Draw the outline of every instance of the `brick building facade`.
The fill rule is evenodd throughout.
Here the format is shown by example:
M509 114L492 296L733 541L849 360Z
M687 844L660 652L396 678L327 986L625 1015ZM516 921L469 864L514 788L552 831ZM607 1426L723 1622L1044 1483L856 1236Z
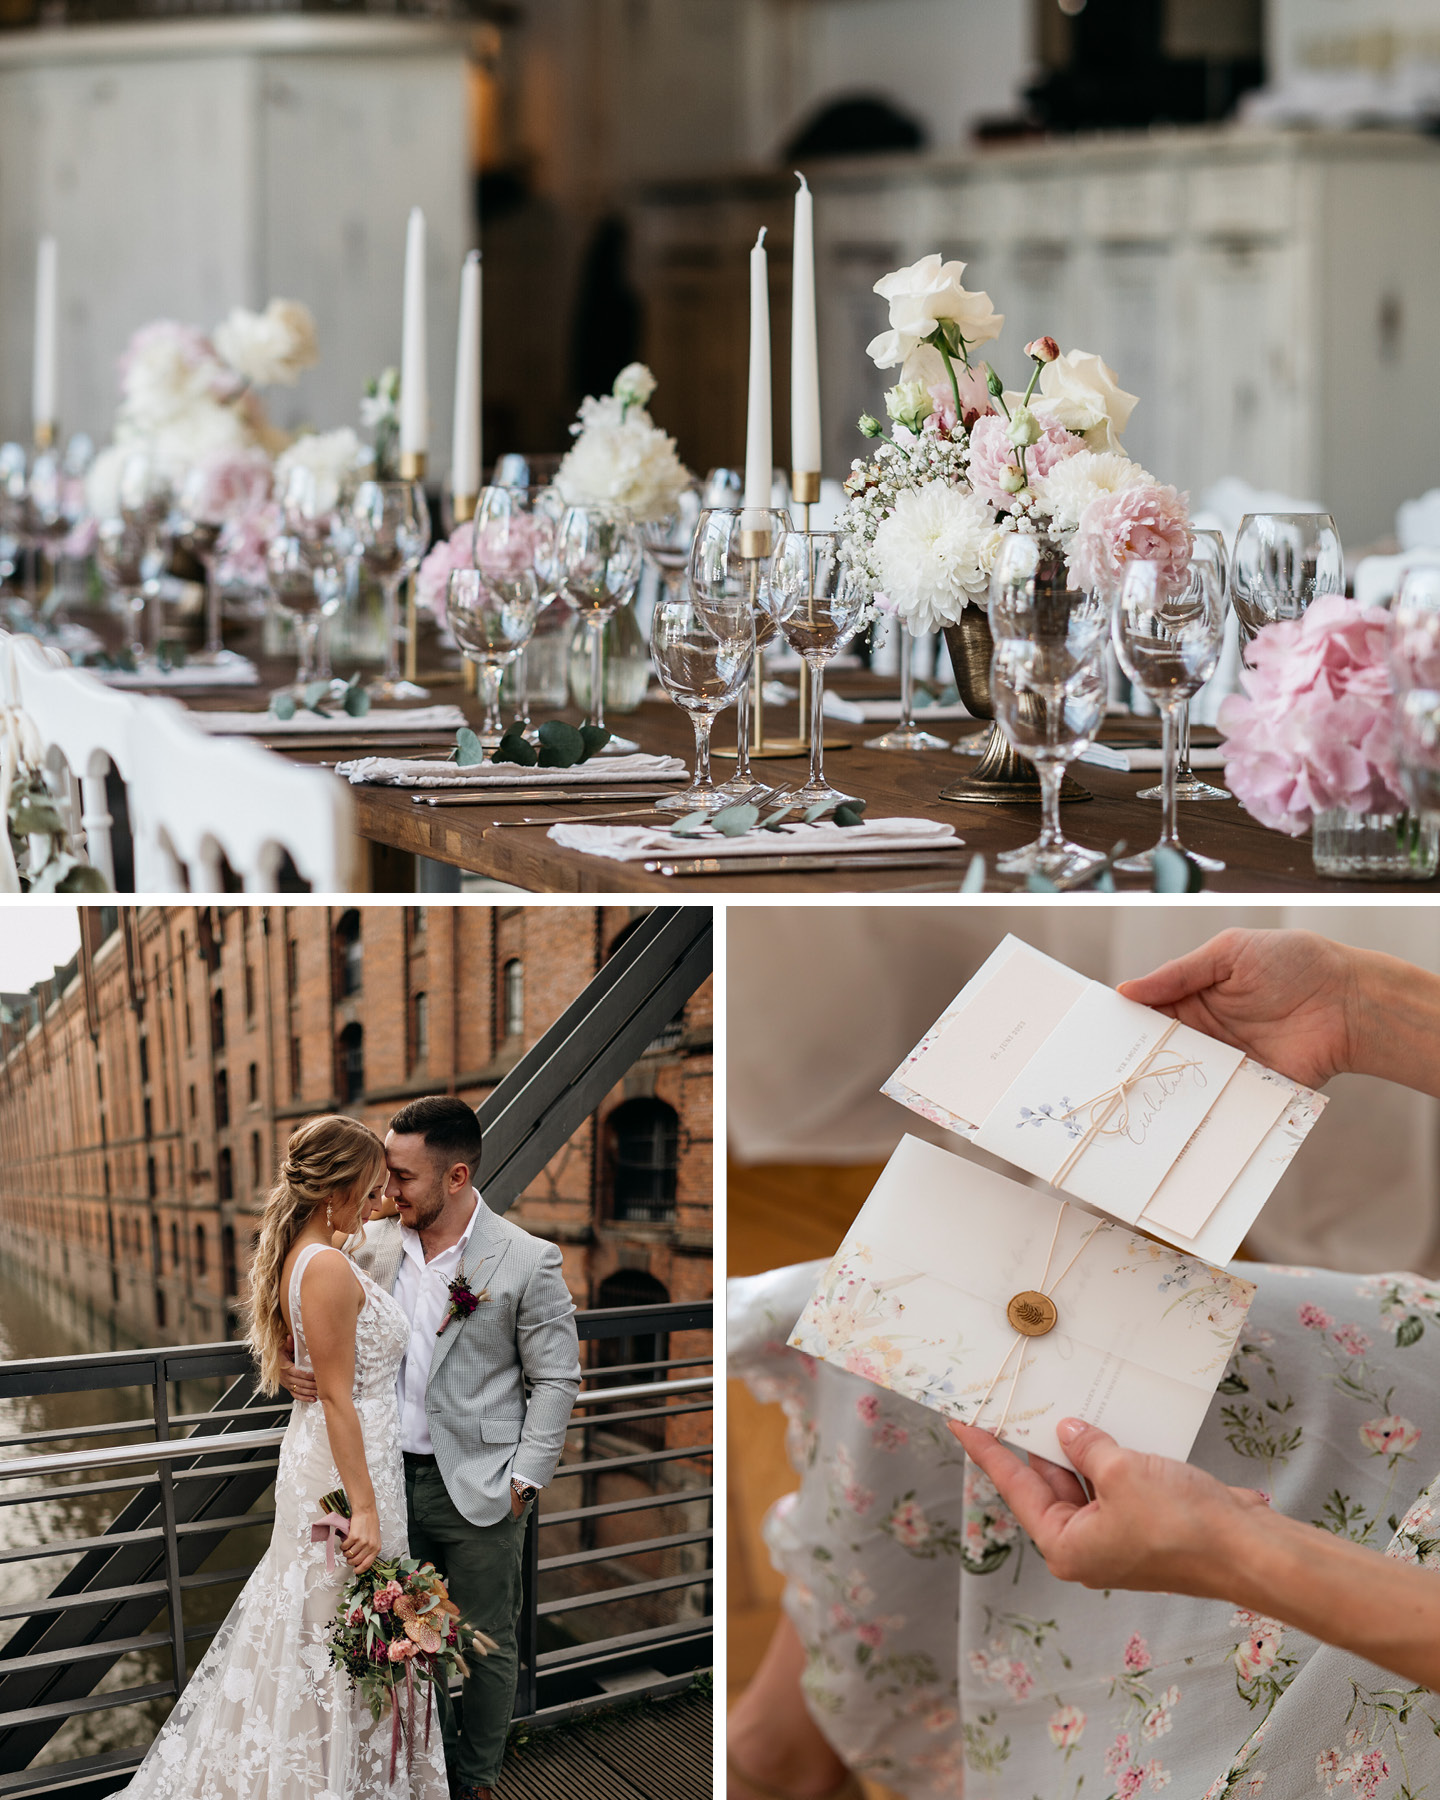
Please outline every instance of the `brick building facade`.
M9 997L13 1022L0 1026L0 1213L4 1253L74 1297L102 1335L145 1342L207 1341L235 1334L255 1226L289 1132L306 1116L347 1111L383 1132L393 1112L417 1094L452 1091L476 1106L591 978L642 909L619 906L327 906L83 908L80 958L25 998ZM707 981L516 1204L509 1217L561 1246L569 1288L580 1307L708 1298L712 1290L712 987Z

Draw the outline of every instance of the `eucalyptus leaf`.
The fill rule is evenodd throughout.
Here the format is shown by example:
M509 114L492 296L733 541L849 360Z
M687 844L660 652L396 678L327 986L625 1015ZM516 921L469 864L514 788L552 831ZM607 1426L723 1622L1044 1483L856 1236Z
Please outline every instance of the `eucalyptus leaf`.
M90 865L77 863L57 883L54 891L62 893L105 893L111 891L102 873Z
M783 821L796 810L795 805L791 803L780 807L773 811L764 819L760 823L760 829L772 832L778 832Z
M321 702L329 696L329 681L317 681L307 685L303 691L303 703L306 709L324 717L324 709Z
M465 767L478 765L485 760L485 751L478 736L469 726L463 726L456 732L456 764ZM498 750L496 760L500 760Z
M984 856L978 853L973 855L967 867L960 891L966 893L983 893L985 888L987 868Z
M749 802L725 808L711 816L709 821L715 830L728 837L737 837L746 833L755 825L758 818L758 808Z
M1036 872L1032 872L1027 876L1026 891L1034 893L1056 893L1060 891L1056 883L1047 877Z
M671 835L687 838L691 838L699 836L703 827L709 824L711 816L707 811L701 810L684 816L670 827Z
M538 734L540 745L538 760L540 767L570 768L585 759L587 752L583 736L577 728L559 720L548 720L539 727Z
M64 832L63 820L54 802L44 796L24 795L12 805L10 815L10 829L14 835L22 837L37 835L55 835Z
M864 824L863 814L866 804L863 799L838 805L834 814L834 823L841 828L852 828Z
M612 735L608 728L586 724L579 727L579 733L584 745L584 752L579 760L584 761L597 754L609 743Z
M820 802L807 807L803 815L805 823L813 823L830 810L830 802Z
M1152 852L1152 889L1158 893L1187 893L1200 891L1203 881L1198 867L1185 854L1161 845Z
M535 748L525 737L522 731L512 727L503 737L494 752L492 760L498 763L509 763L531 768L543 760ZM462 732L478 744L478 738L466 728L462 728ZM483 752L478 760L483 760ZM457 744L460 736L457 732Z
M365 717L371 709L371 701L369 693L354 680L346 687L342 702L345 713L349 716L357 718Z
M294 718L297 710L296 701L290 693L278 693L271 700L270 710L278 719L287 720Z

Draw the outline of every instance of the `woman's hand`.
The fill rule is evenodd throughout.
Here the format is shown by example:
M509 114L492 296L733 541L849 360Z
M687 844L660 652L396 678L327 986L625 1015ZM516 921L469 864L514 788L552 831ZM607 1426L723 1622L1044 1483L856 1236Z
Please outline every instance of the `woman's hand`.
M312 1372L299 1368L292 1360L295 1348L293 1335L287 1335L280 1367L280 1378L282 1386L298 1401L305 1403L313 1402L318 1396L318 1386Z
M1066 1420L1056 1429L1063 1448L1096 1494L1092 1501L1069 1471L1036 1456L1027 1465L984 1430L951 1421L950 1429L970 1458L988 1476L1055 1576L1093 1588L1118 1588L1219 1597L1223 1594L1227 1545L1267 1504L1256 1490L1228 1487L1203 1471L1168 1458L1124 1450L1107 1433L1075 1420Z
M343 1542L343 1554L355 1574L364 1573L378 1558L381 1546L378 1512L373 1506L355 1509L351 1516Z
M1314 933L1296 930L1253 930L1233 928L1143 978L1121 984L1118 992L1241 1050L1295 1080L1316 1088L1338 1073L1360 1067L1363 1002L1361 965L1369 958Z

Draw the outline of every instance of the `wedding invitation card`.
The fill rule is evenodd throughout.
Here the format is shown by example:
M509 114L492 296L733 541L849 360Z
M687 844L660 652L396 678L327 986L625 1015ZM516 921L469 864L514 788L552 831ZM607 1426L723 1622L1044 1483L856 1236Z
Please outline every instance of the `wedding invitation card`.
M1223 1262L1232 1256L1325 1104L1324 1098L1218 1041L1092 981L1008 935L882 1090L914 1110L1099 1211L1189 1252Z
M1254 1284L1091 1214L1055 1195L1018 1183L908 1134L895 1151L788 1340L792 1346L953 1418L982 1425L1017 1446L1069 1466L1054 1432L1059 1420L1073 1415L1100 1426L1126 1447L1186 1458L1254 1299Z

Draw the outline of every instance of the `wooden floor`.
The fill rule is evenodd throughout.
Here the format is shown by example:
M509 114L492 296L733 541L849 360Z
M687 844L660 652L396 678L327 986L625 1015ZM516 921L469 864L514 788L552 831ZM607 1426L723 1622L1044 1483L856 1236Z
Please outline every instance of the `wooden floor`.
M727 1675L731 1699L748 1683L779 1617L781 1582L770 1563L759 1531L764 1515L771 1503L798 1484L785 1453L783 1419L777 1406L758 1404L740 1382L730 1381L728 1426L729 1640ZM878 1164L864 1167L730 1166L728 1177L729 1274L746 1275L831 1255L881 1172ZM870 1785L867 1792L882 1796L886 1790Z
M709 1800L713 1793L713 1706L710 1691L688 1690L680 1694L634 1705L538 1733L508 1749L497 1793L498 1800Z

